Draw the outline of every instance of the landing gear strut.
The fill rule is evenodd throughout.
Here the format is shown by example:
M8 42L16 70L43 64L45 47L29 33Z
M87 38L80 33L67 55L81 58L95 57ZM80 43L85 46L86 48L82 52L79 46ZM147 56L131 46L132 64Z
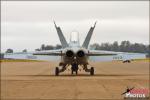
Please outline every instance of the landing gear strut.
M94 75L94 67L90 67L92 68L88 69L87 65L84 65L83 70L84 68L85 72L90 72L90 75Z
M73 72L76 72L76 76L78 73L78 64L74 63L73 63L71 69L71 74L73 74Z
M90 71L90 75L94 75L94 67L91 67Z
M57 66L55 69L55 75L58 76L59 74L59 68Z
M58 76L60 72L64 72L66 69L67 65L65 64L58 67L62 67L59 69L57 66L55 69L55 75Z

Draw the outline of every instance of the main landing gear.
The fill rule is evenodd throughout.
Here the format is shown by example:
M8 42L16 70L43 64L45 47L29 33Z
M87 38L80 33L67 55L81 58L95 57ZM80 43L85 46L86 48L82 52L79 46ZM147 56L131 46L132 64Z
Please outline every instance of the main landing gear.
M66 69L66 68L68 65L60 63L59 66L59 67L56 67L55 70L55 75L58 76L60 72L64 72ZM59 70L59 68L60 66L61 68Z
M90 75L94 75L94 67L91 67L90 71Z
M58 76L59 74L60 73L65 71L67 66L68 66L70 65L65 66L67 65L62 65L64 66L60 66L61 68L60 70L59 67L56 67L55 70L55 75ZM78 72L78 68L79 70L78 64L74 63L72 64L71 65L71 73L73 76L74 72L75 72L77 76ZM94 75L94 67L88 68L86 64L85 66L84 64L83 69L85 72L89 72L91 74L89 75Z
M86 72L90 72L90 75L94 75L94 67L92 67L89 69L86 64L85 66L84 64L83 68L85 71Z
M55 69L55 75L58 76L59 74L59 68L57 66Z

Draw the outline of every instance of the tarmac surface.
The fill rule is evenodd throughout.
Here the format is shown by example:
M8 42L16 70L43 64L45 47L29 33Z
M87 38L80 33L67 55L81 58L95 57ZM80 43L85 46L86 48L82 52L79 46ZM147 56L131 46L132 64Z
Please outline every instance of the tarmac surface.
M144 88L149 89L149 62L147 61L134 61L130 63L123 63L119 61L114 61L116 62L99 62L95 63L91 62L91 64L95 69L95 74L94 76L90 76L90 74L83 71L79 71L79 75L71 75L70 67L64 72L59 75L61 76L55 76L54 74L57 63L53 62L2 62L1 65L1 99L4 100L16 100L14 99L21 100L49 100L56 99L54 100L73 99L71 100L79 99L79 100L83 99L87 99L91 100L98 99L103 100L112 99L116 100L125 98L124 97L124 95L120 95L124 92L125 92L127 87L134 87L138 89Z

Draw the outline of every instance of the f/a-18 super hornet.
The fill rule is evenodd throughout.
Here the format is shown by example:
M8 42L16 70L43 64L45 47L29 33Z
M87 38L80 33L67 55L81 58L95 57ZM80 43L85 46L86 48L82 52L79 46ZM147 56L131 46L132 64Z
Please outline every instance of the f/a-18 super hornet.
M89 50L88 48L89 42L90 44L91 37L95 28L96 24L96 21L93 27L91 27L82 45L80 45L79 40L79 36L78 32L72 32L71 35L70 39L70 43L67 43L67 42L64 36L60 27L56 25L55 21L54 24L62 46L62 49L60 50L56 50L44 52L45 51L41 52L33 53L33 55L50 55L61 56L61 60L58 67L55 68L55 73L56 77L60 73L65 71L70 64L71 66L71 71L72 75L75 71L76 74L78 74L79 64L82 67L85 72L89 72L91 74L89 75L94 75L94 67L88 68L89 63L88 62L90 56L98 56L111 55L115 55L118 53L108 52L106 51L102 52L103 51Z
M80 66L85 72L89 72L91 74L89 75L94 75L94 67L93 67L89 65L89 61L94 59L99 60L98 58L102 57L105 58L106 56L110 56L113 57L113 60L123 60L123 59L122 55L126 53L119 52L107 51L98 50L94 50L88 49L89 44L94 30L96 25L96 21L94 25L89 30L85 39L82 45L80 45L79 40L79 36L78 32L72 32L71 36L70 37L70 42L68 43L65 38L60 27L56 25L55 21L54 24L62 46L62 49L54 50L46 50L42 51L28 52L26 57L28 57L24 59L32 59L39 60L35 57L38 56L48 56L54 58L54 56L60 57L60 61L58 67L55 68L55 75L57 76L62 72L63 72L68 68L66 67L71 66L71 72L73 75L74 71L77 75ZM14 58L16 59L20 58L20 56L17 58L17 56L10 56L13 54L7 54L6 53L5 58ZM127 54L127 57L131 56ZM17 53L15 54L19 54L21 53ZM25 53L24 54L25 56Z

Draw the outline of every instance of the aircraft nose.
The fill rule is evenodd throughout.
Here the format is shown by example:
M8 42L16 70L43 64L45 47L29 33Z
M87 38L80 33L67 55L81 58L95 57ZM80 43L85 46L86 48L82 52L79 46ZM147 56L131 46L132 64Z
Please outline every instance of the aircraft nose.
M76 56L74 58L76 61Z

